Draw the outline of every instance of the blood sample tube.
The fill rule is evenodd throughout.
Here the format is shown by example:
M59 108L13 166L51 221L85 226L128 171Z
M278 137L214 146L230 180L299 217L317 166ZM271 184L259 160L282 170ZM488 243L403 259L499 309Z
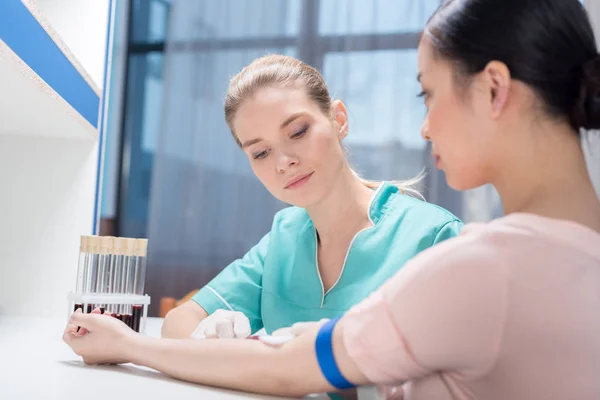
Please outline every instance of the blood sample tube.
M135 255L134 286L134 294L142 296L144 292L146 269L147 251L148 239L136 239ZM143 305L137 304L133 305L132 314L132 327L136 332L140 332L140 323L143 311Z
M89 236L87 249L88 249L88 261L86 265L85 273L84 294L90 294L95 292L96 288L97 277L98 267L98 258L100 250L99 239L97 236ZM92 310L92 304L84 304L84 312L90 313Z
M89 257L88 252L88 236L81 236L80 241L80 251L77 272L75 291L75 293L80 295L83 294L86 279L87 265ZM83 303L79 301L74 303L74 312L78 309L83 309Z
M134 290L135 257L136 244L135 239L125 238L125 252L123 263L122 279L121 286L123 294L133 294ZM121 318L124 323L131 327L131 319L132 310L130 304L124 304L121 308Z
M100 294L107 294L109 287L109 267L110 255L113 249L113 238L109 236L102 236L99 238L100 244L98 262L96 286L95 293ZM104 313L106 309L106 304L99 303L95 306L100 308L101 313Z
M113 294L118 294L120 288L121 276L121 270L123 254L123 240L120 238L113 238L113 249L112 254L110 254L109 264L108 293ZM114 317L118 312L118 304L111 304L107 306L107 312Z

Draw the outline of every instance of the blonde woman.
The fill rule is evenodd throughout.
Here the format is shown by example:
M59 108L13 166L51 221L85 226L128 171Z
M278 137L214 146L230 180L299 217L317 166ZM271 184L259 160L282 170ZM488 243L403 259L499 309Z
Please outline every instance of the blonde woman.
M167 314L162 332L164 337L175 338L243 338L263 328L269 333L298 321L312 321L339 316L373 292L419 252L459 233L463 223L447 211L418 199L410 182L398 183L365 181L357 176L348 163L341 141L349 134L348 116L343 102L331 99L325 81L317 70L295 58L279 55L268 55L253 62L232 79L225 101L225 118L239 147L247 155L253 171L264 186L278 199L293 206L275 215L270 232L241 259L228 266L190 301Z

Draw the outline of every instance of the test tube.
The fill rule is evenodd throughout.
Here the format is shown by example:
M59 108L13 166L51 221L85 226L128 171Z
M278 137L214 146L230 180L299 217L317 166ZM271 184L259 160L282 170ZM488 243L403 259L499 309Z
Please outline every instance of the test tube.
M121 245L121 249L122 255L119 259L116 272L115 279L115 292L120 295L124 294L125 290L126 278L126 267L127 263L130 244L128 239L124 238L119 238ZM122 320L124 311L124 305L116 304L115 307L115 315L114 315L117 319Z
M86 278L87 269L87 265L89 257L88 252L88 236L81 236L80 241L80 250L76 281L75 292L77 294L83 294ZM74 312L78 309L83 309L83 302L76 302L74 305Z
M113 251L110 257L109 264L110 262L109 271L109 293L117 295L120 289L122 261L123 257L123 240L120 238L113 238ZM107 311L111 316L115 316L118 312L118 304L111 304L107 306Z
M86 271L85 275L84 294L89 294L95 292L97 279L98 262L98 258L100 250L100 245L98 236L89 236L87 240L88 240L88 259ZM92 304L84 304L84 312L91 313L92 309Z
M146 269L147 251L148 239L136 239L135 254L134 290L135 295L143 296L144 292ZM132 329L139 333L140 330L140 323L143 310L143 306L138 304L133 306L132 313Z
M100 294L107 294L109 286L109 266L110 256L113 246L113 238L109 236L102 236L98 239L100 243L99 250L96 286L95 287L95 293ZM106 304L99 303L95 306L100 308L101 313L104 313L106 309Z
M123 294L133 294L134 290L135 257L136 244L135 239L125 238L125 254L123 262L123 268L121 276L122 278L121 286ZM132 312L131 305L125 303L121 308L121 318L124 323L131 327L131 316Z

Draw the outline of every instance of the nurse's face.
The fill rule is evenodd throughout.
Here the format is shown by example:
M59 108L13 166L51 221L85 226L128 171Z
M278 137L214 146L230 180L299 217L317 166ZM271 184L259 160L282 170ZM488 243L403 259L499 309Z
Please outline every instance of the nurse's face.
M250 98L244 101L238 110L233 123L233 129L249 159L253 171L266 188L277 198L286 203L305 208L317 203L324 197L337 180L343 170L347 165L344 152L340 142L347 134L347 115L343 104L339 101L333 102L332 118L324 114L315 102L310 99L303 88L286 88L269 87L260 89Z

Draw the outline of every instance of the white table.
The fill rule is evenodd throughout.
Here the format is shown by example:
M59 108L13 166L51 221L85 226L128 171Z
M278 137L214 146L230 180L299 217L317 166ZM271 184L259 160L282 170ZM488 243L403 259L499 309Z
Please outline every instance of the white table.
M174 380L153 370L139 367L130 364L119 366L86 366L62 340L62 334L67 320L4 317L0 316L0 399L13 400L27 399L62 400L73 399L96 400L169 399L182 400L262 399L277 399L274 397L254 395L202 386ZM161 319L149 318L146 332L150 336L159 336ZM319 399L329 398L323 395Z

